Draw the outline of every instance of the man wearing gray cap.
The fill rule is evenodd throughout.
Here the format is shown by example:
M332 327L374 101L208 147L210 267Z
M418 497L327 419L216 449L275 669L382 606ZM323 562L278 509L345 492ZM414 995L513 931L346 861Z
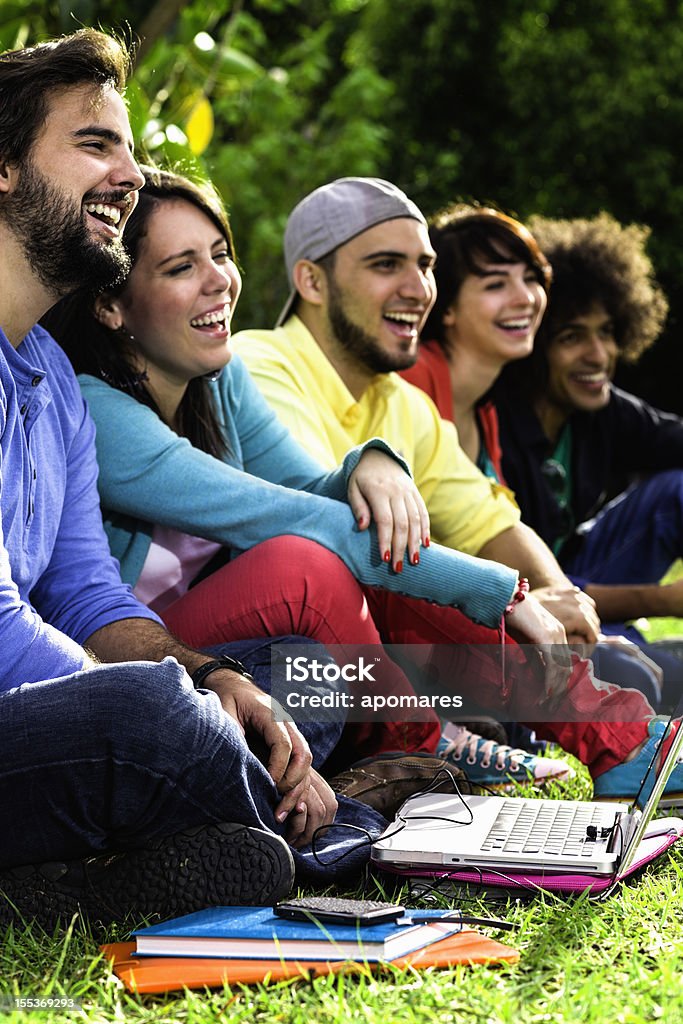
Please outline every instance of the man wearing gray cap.
M342 178L315 190L297 205L288 220L283 247L291 291L275 329L238 332L233 342L269 402L294 435L322 465L333 467L349 446L377 435L386 438L408 460L431 515L431 536L442 544L514 566L529 579L537 594L576 640L595 641L599 626L591 600L572 587L544 542L520 522L519 511L503 490L485 478L462 451L453 425L442 420L430 399L395 373L416 360L419 332L435 299L434 256L424 216L416 205L392 183L375 178ZM496 637L452 610L420 605L401 596L368 589L365 595L384 640L394 643L494 643ZM474 734L466 739L470 768L484 746ZM483 774L476 771L477 781L486 782L487 753L483 753Z
M594 643L599 627L592 601L571 585L548 548L535 533L520 522L518 509L498 487L486 480L462 451L453 425L442 420L429 398L394 373L414 364L420 331L435 298L434 255L423 213L398 187L379 178L341 178L313 191L294 208L287 222L284 246L290 293L274 331L252 330L237 333L234 343L268 401L295 436L322 464L332 467L348 447L372 436L384 436L409 461L430 513L432 538L451 547L511 565L528 577L538 597L563 623L571 639Z

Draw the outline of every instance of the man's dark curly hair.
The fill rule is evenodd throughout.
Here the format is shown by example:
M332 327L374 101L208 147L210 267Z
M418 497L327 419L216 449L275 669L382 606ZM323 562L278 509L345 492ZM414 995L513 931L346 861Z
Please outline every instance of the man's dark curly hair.
M650 229L638 224L622 225L609 214L604 212L591 219L558 220L536 216L529 219L529 226L553 267L553 281L548 308L537 336L536 345L540 351L556 335L561 325L577 315L586 315L595 304L601 304L612 319L621 358L632 363L659 337L668 312L668 303L654 276L653 266L645 251Z
M615 338L624 362L635 363L643 352L655 342L663 327L668 311L668 301L655 279L653 266L645 250L650 228L636 224L624 226L605 211L590 219L554 219L536 215L529 218L528 226L552 266L553 275L548 307L536 336L532 356L504 367L500 385L532 400L544 391L548 378L547 349L559 330L576 316L587 315L596 304L602 305L613 321Z

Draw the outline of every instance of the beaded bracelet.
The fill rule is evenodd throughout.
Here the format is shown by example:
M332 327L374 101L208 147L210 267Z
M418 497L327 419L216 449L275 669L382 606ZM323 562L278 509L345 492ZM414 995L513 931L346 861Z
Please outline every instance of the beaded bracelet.
M517 604L523 601L530 588L528 579L524 578L520 578L518 582L517 588L509 604L506 606L504 614L506 615L512 612Z

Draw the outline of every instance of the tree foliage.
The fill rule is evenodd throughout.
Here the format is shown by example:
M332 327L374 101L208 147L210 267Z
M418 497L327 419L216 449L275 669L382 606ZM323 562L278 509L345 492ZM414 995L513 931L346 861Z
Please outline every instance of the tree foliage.
M415 0L407 6L378 0L367 6L362 33L367 57L382 74L391 75L399 108L395 111L409 144L393 135L390 159L396 177L414 177L413 195L430 211L457 196L491 200L525 218L534 211L550 216L591 216L604 208L623 222L641 222L652 226L651 254L673 306L667 335L643 360L637 373L623 374L627 383L657 401L683 412L683 403L673 367L683 368L675 343L683 311L677 291L681 272L680 239L683 229L683 181L679 173L676 141L683 116L683 21L680 3L667 0L600 0L497 0L496 4L482 4L475 0ZM406 40L420 37L420 47L408 47Z
M141 39L130 95L131 117L137 140L156 159L181 161L212 177L228 202L246 280L237 326L272 323L286 291L281 256L282 232L288 211L302 195L325 180L347 174L379 174L400 183L429 214L457 196L490 200L519 215L584 216L606 209L622 221L647 223L653 227L651 251L673 309L667 337L646 356L633 387L661 403L683 411L673 367L681 365L674 341L683 311L677 293L683 225L683 183L677 169L676 141L683 108L683 17L678 0L502 0L483 4L478 0L307 0L160 0L151 7L142 0L2 0L1 46L24 45L87 23L115 29Z

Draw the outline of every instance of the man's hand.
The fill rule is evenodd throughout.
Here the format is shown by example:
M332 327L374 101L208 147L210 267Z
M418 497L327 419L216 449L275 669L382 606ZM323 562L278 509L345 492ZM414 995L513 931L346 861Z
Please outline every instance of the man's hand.
M524 599L513 604L505 616L506 629L521 643L537 646L544 668L545 704L555 706L560 704L566 692L571 670L571 653L567 643L567 637L563 624L530 593Z
M307 809L297 811L297 823L293 825L295 835L307 836L309 831L307 823L310 814L312 827L325 823L336 804L329 788L311 768L312 756L306 741L292 720L275 721L274 711L279 719L286 717L276 701L243 676L227 668L213 670L203 685L217 693L224 709L238 724L253 750L263 747L263 758L282 798L275 811L278 821L285 821L298 804ZM207 654L187 648L168 633L159 623L146 619L123 619L101 628L86 641L86 648L103 662L121 662L146 659L156 661L173 655L191 674L208 660Z
M419 549L429 536L429 516L424 502L413 481L399 464L387 454L375 449L368 449L349 478L348 500L360 529L366 529L373 519L376 525L380 551L385 561L391 560L395 571L401 571L406 550L411 564L419 563Z
M548 611L560 621L564 627L569 642L593 645L597 642L600 631L600 622L593 599L572 584L561 585L559 584L533 589L532 594L543 606Z
M328 784L315 770L311 769L307 778L308 786L301 784L301 795L297 796L293 811L288 816L285 837L289 844L296 848L309 845L317 828L333 823L338 804L334 793Z
M284 821L299 801L306 803L308 791L311 784L312 756L306 740L292 721L275 721L274 714L283 715L281 708L273 699L244 677L228 669L213 671L206 681L206 686L216 692L225 711L238 722L246 738L257 736L268 750L267 769L283 798L275 812L278 820Z
M501 562L518 570L519 574L529 580L534 595L564 626L570 642L596 643L600 625L593 599L572 585L549 548L531 528L521 522L490 539L478 552L479 556Z

